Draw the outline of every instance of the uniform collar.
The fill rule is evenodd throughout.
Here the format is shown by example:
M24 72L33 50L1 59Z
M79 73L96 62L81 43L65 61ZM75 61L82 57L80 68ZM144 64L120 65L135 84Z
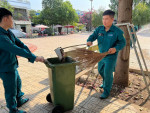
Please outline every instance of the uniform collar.
M1 27L0 26L0 31L3 33L7 34L9 32L7 31Z
M114 25L112 23L112 25L109 30L112 31L116 30L115 29Z
M114 31L114 25L112 23L112 25L108 31ZM105 26L102 26L102 30L105 31Z

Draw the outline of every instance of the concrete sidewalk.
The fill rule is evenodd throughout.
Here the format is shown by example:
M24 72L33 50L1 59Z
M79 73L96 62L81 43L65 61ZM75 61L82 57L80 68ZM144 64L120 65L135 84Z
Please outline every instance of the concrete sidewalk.
M50 92L47 67L43 64L34 62L34 64L28 63L27 59L19 57L19 72L22 79L22 89L24 93L25 91L25 97L27 97L31 100L20 108L21 109L25 110L29 113L51 113L52 109L53 109L53 105L48 103L46 99L47 94L50 93ZM100 93L98 93L93 90L86 89L76 85L75 90L75 105L74 110L67 112L68 113L141 113L150 113L150 111L146 108L141 107L118 99L109 97L108 99L103 100L99 99L99 97ZM22 41L26 43L30 43L37 46L37 50L33 53L35 54L44 56L46 58L57 56L56 55L54 51L57 47L65 47L78 44L86 43L86 40L89 34L74 34L72 35L61 36L51 37L42 38L28 39L21 39ZM8 113L8 108L7 110L6 105L4 97L4 91L1 79L0 81L0 113ZM131 60L130 65L132 61L132 59L136 59L135 58L133 54L131 54ZM146 39L146 43L150 42L150 39ZM145 46L143 47L148 48L150 49L150 46ZM142 38L143 44L145 45L145 40L144 42ZM137 65L136 60L134 64L135 65Z
M144 56L145 61L148 69L150 72L150 46L149 41L150 43L150 37L146 37L138 36L138 38L142 51L142 52ZM141 73L140 70L139 64L134 50L133 48L131 49L130 50L130 69L139 72L137 73ZM146 71L142 58L137 44L136 42L136 46L138 53L139 57L141 61L142 66L144 71Z

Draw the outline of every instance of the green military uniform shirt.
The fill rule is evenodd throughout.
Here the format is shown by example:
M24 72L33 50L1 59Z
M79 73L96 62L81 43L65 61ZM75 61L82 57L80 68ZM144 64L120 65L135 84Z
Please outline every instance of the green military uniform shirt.
M123 31L119 28L113 25L112 25L110 29L109 29L106 33L105 28L104 26L99 26L99 27L95 29L94 33L91 35L90 36L87 41L88 42L92 42L96 40L97 39L99 49L100 53L106 52L111 48L116 48L116 53L114 54L107 55L106 58L117 58L118 52L120 50L126 45L126 41L123 35Z
M0 28L0 72L5 72L14 71L18 66L18 62L16 56L16 55L21 56L26 58L31 62L33 63L35 61L36 57L35 55L31 53L31 52L26 45L25 45L16 37L14 35L10 30L7 30L7 31L1 27Z

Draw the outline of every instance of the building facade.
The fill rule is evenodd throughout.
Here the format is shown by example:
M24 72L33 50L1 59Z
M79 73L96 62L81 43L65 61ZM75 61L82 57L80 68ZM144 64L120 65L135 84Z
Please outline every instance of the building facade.
M7 0L7 1L10 5L14 7L14 11L13 15L14 21L14 28L20 30L29 34L31 34L31 22L29 16L29 10L31 9L30 5L30 1L28 0Z

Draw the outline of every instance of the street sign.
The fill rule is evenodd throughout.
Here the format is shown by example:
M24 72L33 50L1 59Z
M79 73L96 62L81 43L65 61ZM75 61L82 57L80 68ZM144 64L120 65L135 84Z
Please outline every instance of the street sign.
M36 13L37 16L41 14L40 13Z

